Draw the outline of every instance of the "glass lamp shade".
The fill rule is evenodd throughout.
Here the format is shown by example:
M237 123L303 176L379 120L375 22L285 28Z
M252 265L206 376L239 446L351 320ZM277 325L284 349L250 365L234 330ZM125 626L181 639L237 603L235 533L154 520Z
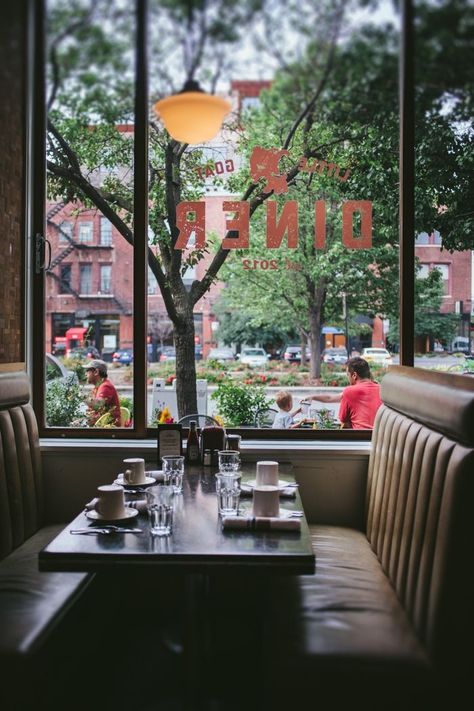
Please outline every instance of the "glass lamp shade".
M160 117L169 133L174 139L183 143L196 144L210 140L220 131L224 117L231 111L231 106L225 99L200 91L184 91L158 101L154 106L155 111Z

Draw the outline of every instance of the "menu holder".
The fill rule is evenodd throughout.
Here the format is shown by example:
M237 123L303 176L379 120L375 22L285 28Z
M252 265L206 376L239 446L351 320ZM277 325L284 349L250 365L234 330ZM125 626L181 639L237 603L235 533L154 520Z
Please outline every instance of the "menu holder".
M183 451L182 442L182 425L178 423L164 423L158 425L157 448L157 452L158 466L162 457L171 455L172 456L182 455Z

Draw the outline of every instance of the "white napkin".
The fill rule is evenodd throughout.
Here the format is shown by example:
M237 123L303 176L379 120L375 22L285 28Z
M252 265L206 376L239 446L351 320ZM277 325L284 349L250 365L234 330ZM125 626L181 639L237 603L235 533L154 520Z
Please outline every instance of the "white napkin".
M255 531L281 530L292 531L300 531L301 527L301 522L299 518L294 518L282 519L278 517L225 516L222 521L223 529L235 529Z
M130 508L137 509L140 513L146 512L147 508L147 501L144 499L140 499L138 500L132 500L126 501L125 505Z

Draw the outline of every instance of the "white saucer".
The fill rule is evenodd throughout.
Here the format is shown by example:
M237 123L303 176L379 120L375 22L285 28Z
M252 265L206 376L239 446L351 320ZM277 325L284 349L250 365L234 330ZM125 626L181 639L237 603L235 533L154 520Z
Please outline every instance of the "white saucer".
M291 486L291 482L283 480L279 480L277 485L279 489L283 489L289 486ZM245 484L251 488L255 488L257 486L256 479L254 479L249 481L243 482ZM269 484L264 484L267 485Z
M133 518L138 515L139 511L136 509L125 507L126 516L120 518L112 519L105 518L95 510L87 511L85 515L89 519L97 521L124 521Z
M239 516L243 516L247 517L249 516L253 516L253 509L252 505L250 501L246 504L239 506ZM286 519L292 517L291 511L287 509L280 508L278 517L271 517L274 518ZM265 516L261 518L266 518Z
M123 475L119 474L117 478L113 483L121 486L125 489L129 488L133 489L138 488L142 488L150 486L157 483L155 479L156 478L145 476L145 482L138 484L139 483L134 484L124 483L123 479Z

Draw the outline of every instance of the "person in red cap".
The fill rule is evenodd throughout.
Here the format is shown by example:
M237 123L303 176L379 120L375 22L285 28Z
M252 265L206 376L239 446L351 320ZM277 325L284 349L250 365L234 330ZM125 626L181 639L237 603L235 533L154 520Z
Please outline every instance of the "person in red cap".
M104 361L97 359L92 359L85 368L88 384L92 384L94 387L88 400L88 410L87 417L89 426L94 426L98 419L105 413L110 413L110 424L121 427L121 419L120 404L117 391L107 376L107 365Z

